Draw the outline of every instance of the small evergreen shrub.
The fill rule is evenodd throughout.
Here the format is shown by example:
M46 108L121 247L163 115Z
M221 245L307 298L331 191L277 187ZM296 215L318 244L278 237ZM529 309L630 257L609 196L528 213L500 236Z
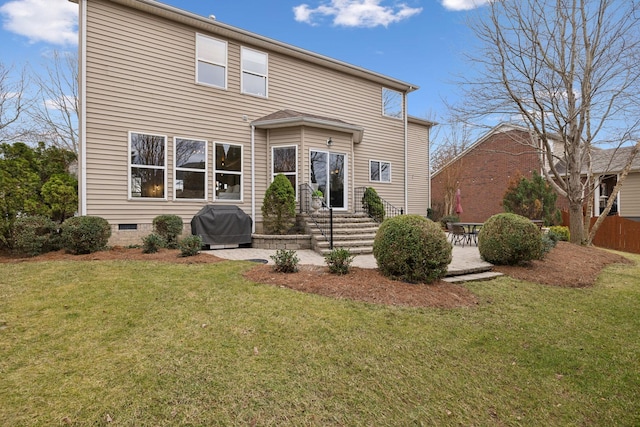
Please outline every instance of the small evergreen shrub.
M552 226L549 230L548 234L557 241L569 241L570 239L570 232L569 227L563 226Z
M148 254L156 253L162 248L166 247L166 242L163 237L155 233L151 233L143 238L143 253Z
M543 257L549 252L557 245L557 240L553 239L548 233L546 234L542 234L542 253L541 257Z
M353 261L354 257L348 249L344 248L336 248L332 250L332 251L325 255L325 261L329 268L330 273L340 275L348 274L351 263Z
M478 235L478 247L481 257L489 263L500 265L514 265L542 258L543 254L543 246L541 233L538 227L527 218L513 213L501 213L493 216L486 221Z
M153 227L154 233L158 234L165 240L167 248L174 249L178 248L178 238L181 234L183 230L183 221L180 216L171 214L157 215L153 220Z
M391 278L414 283L431 283L443 277L452 259L452 247L440 225L419 215L401 215L384 220L379 228L374 241L373 252L380 271L384 275Z
M298 267L299 259L297 256L296 251L291 250L277 249L276 254L270 257L274 262L275 264L273 268L275 272L289 273L298 272Z
M182 257L187 257L194 256L200 253L200 251L203 245L202 238L198 235L190 235L180 240L178 246L180 250Z
M262 208L263 222L263 226L265 234L280 235L286 234L293 226L295 222L295 191L288 178L282 174L277 174L268 188L264 196Z
M58 230L59 225L46 216L36 215L38 216L28 216L17 218L13 225L12 234L12 248L15 253L28 256L35 256L55 250L60 249L60 242Z
M103 218L95 216L79 216L66 219L61 226L61 235L62 247L68 252L74 254L86 254L104 250L107 246L109 238L111 235L111 228L107 220Z
M372 218L378 222L382 222L385 216L385 212L384 207L382 201L374 188L368 186L365 190L362 200L362 204L363 208L368 214Z

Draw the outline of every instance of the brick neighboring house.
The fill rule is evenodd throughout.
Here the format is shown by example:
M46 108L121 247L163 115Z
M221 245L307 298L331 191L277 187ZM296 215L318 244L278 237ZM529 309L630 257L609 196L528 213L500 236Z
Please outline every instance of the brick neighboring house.
M463 222L483 222L494 214L503 212L502 199L511 179L518 174L528 178L532 178L534 170L541 175L539 152L531 146L532 136L526 128L509 124L500 124L492 129L442 168L431 175L431 206L435 213L442 215L451 212L455 213L454 197L457 190L461 191L461 203L463 211L459 216Z

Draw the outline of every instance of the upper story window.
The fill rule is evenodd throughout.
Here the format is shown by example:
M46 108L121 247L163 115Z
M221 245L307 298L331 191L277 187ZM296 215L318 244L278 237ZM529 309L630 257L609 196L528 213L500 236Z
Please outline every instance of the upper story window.
M226 89L227 71L227 43L223 41L199 34L196 34L196 57L197 61L196 76L196 81L200 83Z
M391 182L391 164L388 162L370 160L370 181L377 182Z
M131 198L149 198L162 199L166 198L166 136L129 132L130 174L130 181L129 185Z
M399 119L403 118L403 96L401 92L386 88L382 88L382 107L383 115L388 117L399 118Z
M189 139L176 137L174 140L175 178L174 185L175 199L185 199L202 200L206 199L207 179L207 145L206 141Z
M297 196L297 146L281 146L272 148L272 182L276 175L281 173L290 181Z
M265 97L267 97L267 88L268 54L243 47L241 51L242 61L242 92L245 93Z
M242 165L242 146L225 143L214 143L215 185L215 200L242 200L242 176L243 172Z

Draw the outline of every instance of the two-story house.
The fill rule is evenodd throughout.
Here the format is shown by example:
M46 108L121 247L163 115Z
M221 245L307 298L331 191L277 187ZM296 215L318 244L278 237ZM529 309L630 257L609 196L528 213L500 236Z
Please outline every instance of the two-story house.
M374 187L382 198L408 213L426 214L429 201L429 130L433 123L407 115L407 95L418 88L414 85L200 16L153 0L69 0L79 4L80 114L81 149L79 154L80 214L102 216L113 226L112 244L133 243L150 233L152 219L159 214L180 214L186 225L203 206L210 204L236 205L252 217L255 231L261 231L261 204L266 190L276 173L286 174L300 197L301 184L324 190L326 202L337 212L353 210L358 201L354 199L355 188Z

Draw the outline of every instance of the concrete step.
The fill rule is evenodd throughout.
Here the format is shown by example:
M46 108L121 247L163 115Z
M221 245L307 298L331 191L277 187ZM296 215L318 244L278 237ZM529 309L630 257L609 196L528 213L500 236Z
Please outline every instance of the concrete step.
M333 245L335 247L342 247L350 249L356 248L361 246L366 247L372 247L374 240L334 240ZM317 241L314 245L318 248L329 248L329 242L325 240L323 241Z
M348 249L352 255L369 254L373 253L373 247L359 246L361 247L346 247L346 249ZM332 251L327 247L327 248L317 249L317 252L323 255L323 256L326 255ZM345 246L334 245L334 248L342 248Z
M341 232L334 231L334 241L343 239L346 240L356 240L361 238L365 240L373 240L377 234L370 232L362 232L359 230L349 230ZM319 241L326 240L324 236L319 232L312 232L311 234L312 238L314 238Z
M494 278L502 276L503 274L498 272L488 271L483 272L473 273L468 274L448 276L444 277L442 280L446 282L453 283L461 283L473 281L481 281L490 280Z

